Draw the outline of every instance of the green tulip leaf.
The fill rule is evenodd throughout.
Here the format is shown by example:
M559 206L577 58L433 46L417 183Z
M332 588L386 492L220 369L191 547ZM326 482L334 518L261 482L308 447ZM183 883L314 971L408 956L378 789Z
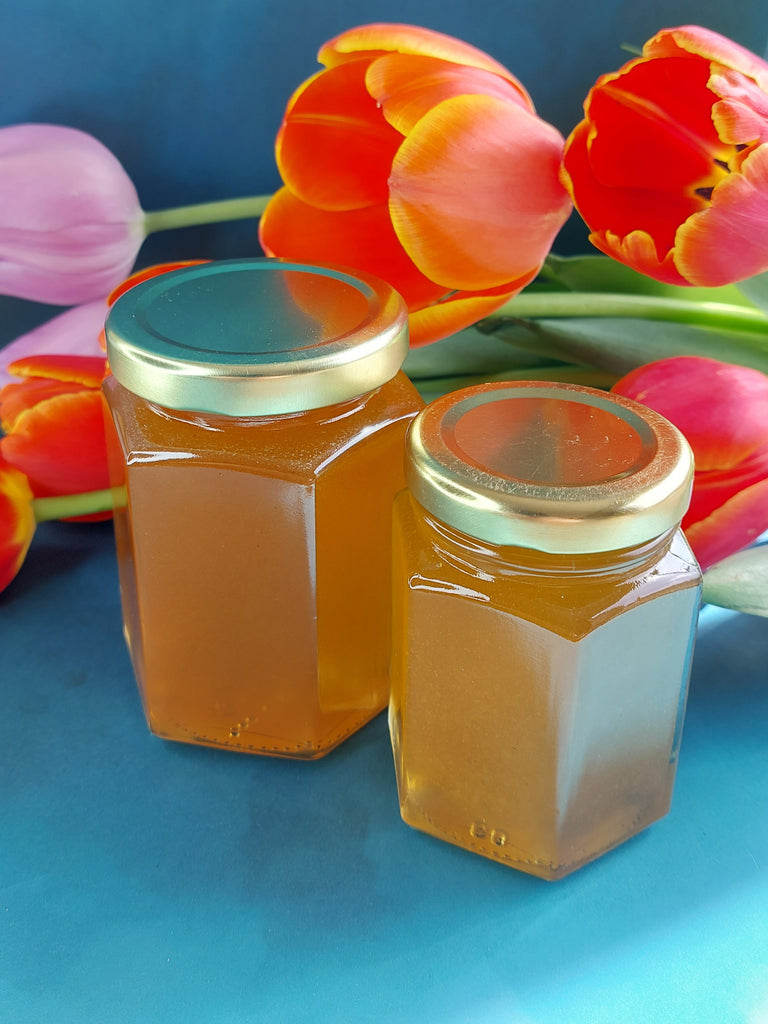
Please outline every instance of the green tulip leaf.
M480 329L492 333L496 338L507 339L513 346L544 354L549 358L582 365L591 365L620 376L641 365L668 357L697 355L746 366L768 373L768 329L765 335L743 331L710 330L682 323L636 319L587 317L555 319L516 320L490 317L480 323Z
M507 370L522 370L551 363L555 365L564 362L561 355L554 356L548 351L546 343L539 345L531 342L531 331L524 326L513 326L503 337L481 331L474 327L469 328L436 342L410 350L403 366L405 372L413 381L456 376L470 376L491 375Z
M742 294L754 304L768 313L768 272L766 272L740 282L736 287Z
M693 301L712 302L747 306L763 304L750 296L741 286L730 285L716 288L702 288L671 285L656 281L609 257L597 254L568 257L562 257L550 254L545 263L542 274L543 279L572 291L594 292L657 296ZM768 284L765 295L768 303Z
M759 616L768 617L768 543L741 551L722 560L707 571L704 576L703 600L708 603L726 608Z

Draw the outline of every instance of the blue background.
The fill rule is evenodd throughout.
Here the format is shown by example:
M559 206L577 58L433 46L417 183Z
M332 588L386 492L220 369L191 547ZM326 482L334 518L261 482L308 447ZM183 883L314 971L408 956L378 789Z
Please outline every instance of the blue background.
M569 879L551 886L413 832L400 823L386 725L382 716L322 762L307 764L248 757L161 742L145 727L122 635L111 526L41 526L22 572L0 601L0 1024L178 1024L404 1022L415 1024L764 1024L768 1019L768 631L765 620L704 610L673 809L667 819ZM523 2L304 0L172 0L6 0L0 15L0 125L32 120L69 124L93 133L112 149L130 173L146 210L269 191L278 185L271 144L293 87L316 69L315 54L322 41L350 26L374 20L407 21L458 35L503 61L525 82L541 114L567 134L595 77L625 61L620 43L640 44L662 26L692 22L708 25L762 54L768 41L768 6L761 0ZM178 256L233 256L257 252L253 222L160 234L146 242L139 263ZM54 311L0 298L0 344ZM572 222L557 245L559 252L584 250L584 232Z
M768 5L762 0L506 0L326 0L68 0L5 0L0 13L0 126L29 120L67 124L92 133L115 152L134 182L145 210L274 191L279 184L272 147L288 97L298 84L319 69L315 54L322 43L345 29L372 21L404 21L453 34L487 51L511 69L524 83L542 116L567 134L580 119L583 99L597 77L630 59L621 44L640 45L662 27L696 22L718 31L762 55L768 44ZM253 221L157 234L144 243L139 265L176 257L222 258L259 254ZM19 323L27 328L48 314L0 296L0 343L10 340ZM589 249L582 223L574 216L555 246L561 254Z

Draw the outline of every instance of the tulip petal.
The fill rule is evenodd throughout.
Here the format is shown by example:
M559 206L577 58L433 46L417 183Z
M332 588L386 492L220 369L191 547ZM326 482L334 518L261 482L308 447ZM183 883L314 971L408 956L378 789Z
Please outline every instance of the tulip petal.
M59 396L40 403L20 414L14 426L14 432L0 439L0 451L7 462L23 471L28 477L35 496L60 495L109 488L106 458L103 400L100 391L88 390Z
M600 250L641 272L666 283L684 285L689 283L676 268L671 255L678 225L705 206L705 200L688 191L679 193L617 186L607 188L597 177L591 163L589 144L593 129L586 120L578 125L566 142L561 171L561 178L581 216L594 233L591 240ZM615 142L620 146L624 136L619 135Z
M415 348L444 338L474 324L497 310L536 276L535 270L527 278L518 282L512 291L497 290L487 294L456 293L443 301L420 309L413 310L409 315L409 335L411 348Z
M740 173L728 175L713 191L710 205L683 223L677 232L675 260L680 271L692 284L711 287L734 282L768 271L768 144L763 144L751 152L742 164Z
M35 521L32 504L33 495L26 477L21 471L5 463L0 458L0 591L7 587L18 571L25 557L35 530Z
M270 201L259 225L260 241L265 253L311 263L334 264L355 268L379 277L388 282L401 294L409 307L420 306L435 302L445 294L446 289L435 284L419 272L400 244L393 230L386 205L351 211L330 212L307 205L285 188L278 191Z
M735 466L721 470L715 470L696 472L694 480L694 489L689 509L686 515L686 523L691 524L704 520L741 490L745 490L768 478L768 439L761 449Z
M42 378L31 378L21 383L11 383L0 390L0 425L5 433L11 433L20 415L41 402L66 394L89 389L82 386L57 380Z
M638 401L665 416L685 434L694 452L697 471L732 469L768 445L768 377L756 370L697 356L683 356L660 360L640 367L626 375L613 386L612 391Z
M689 284L676 267L674 257L674 250L670 249L663 259L659 259L655 240L645 231L633 231L623 237L607 230L590 233L589 239L596 248L624 264L658 281L668 284L682 286Z
M727 173L714 163L714 159L727 160L731 150L721 142L712 123L711 109L716 97L708 90L709 66L705 61L696 62L685 58L648 61L639 60L630 63L617 74L604 76L591 91L585 106L587 120L598 126L589 143L590 164L597 179L604 185L675 192L682 188L692 188L714 184L715 177Z
M136 192L124 169L109 150L88 134L61 126L29 124L0 128L0 292L43 302L69 304L87 302L103 296L129 272L144 236L143 215Z
M721 98L713 107L712 117L719 136L723 141L735 146L752 145L756 143L768 141L768 94L762 90L751 80L739 72L730 69L714 68L708 87Z
M107 314L107 307L103 299L69 309L55 316L38 327L17 338L0 350L0 387L13 380L6 367L12 362L32 354L55 353L67 353L91 356L102 355L97 340Z
M9 372L15 376L45 378L65 382L72 382L92 388L99 388L106 372L106 359L102 356L85 356L65 354L46 353L28 356L9 365Z
M390 212L397 236L423 274L449 288L477 291L498 287L525 274L542 263L572 207L558 177L563 140L557 130L516 105L486 96L460 96L444 101L422 118L396 155L390 180Z
M392 160L403 137L385 121L375 101L366 90L365 77L369 60L357 60L320 73L300 87L290 101L276 144L276 157L282 179L293 192L307 203L329 210L348 210L386 202L387 180Z
M701 57L708 61L714 61L726 67L735 69L755 80L764 91L768 92L768 64L746 48L723 36L718 33L700 26L683 26L661 30L643 46L643 57L652 58L674 57L687 54L696 57Z
M323 45L318 53L318 61L330 68L363 55L376 56L391 52L435 57L456 63L484 69L507 79L524 92L523 87L507 69L484 52L464 42L445 34L411 25L395 23L374 23L353 28L344 32Z
M768 527L768 478L733 495L728 501L704 520L684 526L686 536L701 566L705 570L729 555L754 542Z
M465 95L490 95L512 103L532 112L533 108L527 94L510 81L486 70L464 66L430 57L399 54L389 54L374 60L369 66L366 77L367 89L381 107L385 118L400 133L408 135L420 119L439 103L454 96Z
M141 212L135 188L122 166L112 153L96 139L86 133L69 127L43 124L19 124L0 130L0 159L3 188L0 192L0 223L26 231L66 230L77 224L93 225L99 223L122 225L139 217Z

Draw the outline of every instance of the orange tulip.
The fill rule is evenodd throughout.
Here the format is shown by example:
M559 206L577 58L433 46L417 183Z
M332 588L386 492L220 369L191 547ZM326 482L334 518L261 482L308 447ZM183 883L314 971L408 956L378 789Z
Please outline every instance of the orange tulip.
M16 575L25 557L35 530L35 519L32 506L33 494L26 477L22 472L7 463L0 456L0 592L4 589Z
M598 79L585 101L585 119L574 129L566 144L562 176L577 209L592 231L591 240L603 252L657 280L677 285L718 286L742 280L768 268L768 65L746 49L707 29L690 26L663 30L643 46L643 56Z
M634 370L615 384L613 391L641 402L665 416L683 432L695 453L695 471L692 501L682 525L696 557L704 569L751 543L768 528L768 377L758 371L701 357L675 357L648 364Z
M0 438L0 454L6 462L25 474L35 497L57 496L101 490L109 487L101 387L106 365L105 358L70 355L40 355L18 360L9 366L9 372L23 378L23 382L6 385L0 392L0 421L6 436Z
M406 25L373 24L349 30L321 47L319 58L325 69L304 83L290 99L276 145L277 163L285 185L269 203L260 224L260 239L266 253L304 261L345 265L382 277L400 291L409 306L412 344L417 345L448 335L495 310L534 278L572 207L557 175L564 141L556 129L539 119L523 86L508 70L484 53L449 36Z

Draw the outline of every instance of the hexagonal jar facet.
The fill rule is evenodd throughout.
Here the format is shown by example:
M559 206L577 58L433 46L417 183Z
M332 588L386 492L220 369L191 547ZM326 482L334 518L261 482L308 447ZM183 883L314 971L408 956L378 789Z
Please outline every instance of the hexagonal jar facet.
M403 443L407 425L423 403L400 369L407 347L406 307L383 281L276 260L243 260L189 267L137 284L115 302L106 329L112 377L105 382L112 485L124 500L116 502L115 527L126 636L150 729L164 738L303 759L321 756L383 708L388 697L390 517L392 497L403 484Z
M432 451L424 422L430 407L416 419L409 438L410 488L395 502L393 647L390 722L402 816L406 822L437 837L547 879L560 878L643 829L669 810L680 740L700 590L700 570L674 521L662 534L604 551L562 552L498 543L476 535L487 529L494 488L480 493L474 536L447 522L454 500L464 503L456 517L466 522L472 488L480 488L477 459L464 480L439 475L438 464L413 466L414 449L424 442L424 457ZM510 447L504 445L505 418L495 431L481 435L508 467L498 483L510 517L515 515L514 491L525 483L509 473ZM577 413L570 409L561 424L566 438L587 435ZM457 453L460 430L449 435L446 463ZM556 501L557 486L548 480L542 502ZM604 529L607 542L629 527L611 524ZM526 523L503 522L502 529L525 533ZM456 396L445 398L442 417L449 418ZM441 508L439 517L412 493ZM551 512L557 531L564 526L556 508ZM527 486L524 497L533 501L535 487ZM562 547L574 538L566 528Z

